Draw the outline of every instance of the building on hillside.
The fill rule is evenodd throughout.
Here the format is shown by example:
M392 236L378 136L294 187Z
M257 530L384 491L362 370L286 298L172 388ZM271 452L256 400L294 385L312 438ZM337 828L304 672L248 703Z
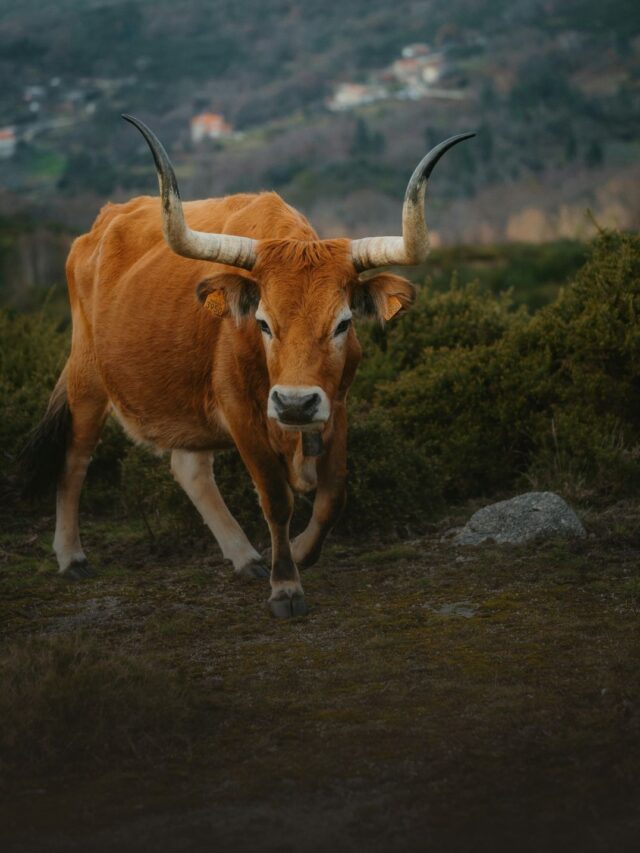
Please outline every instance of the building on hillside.
M376 85L370 85L351 83L341 83L336 86L333 96L327 102L328 108L333 111L343 111L371 103L384 97L386 93L383 87Z
M394 78L397 82L405 85L418 84L421 80L421 61L417 58L402 58L394 61L391 67Z
M12 157L15 152L17 141L17 137L13 127L0 128L0 159L8 159Z
M418 56L410 58L402 58L394 61L391 67L392 74L397 82L406 86L420 87L424 84L428 85L437 81L441 75L444 63L444 57L440 54L430 54L425 56Z
M417 57L426 56L430 53L430 46L424 43L409 44L402 48L401 55L403 59L412 59Z
M230 136L234 132L232 127L220 114L205 112L192 117L190 124L191 138L192 142L196 144L204 140L214 140Z
M35 101L39 101L43 99L46 95L46 91L44 87L39 85L31 85L25 87L23 93L24 100L28 102Z
M388 66L372 72L367 83L344 82L335 85L333 96L325 103L329 110L336 112L349 110L387 98L416 100L430 96L437 91L432 88L447 72L450 67L446 62L444 52L434 52L429 45L422 43L406 45L402 50L402 55Z
M421 72L423 83L430 84L437 82L442 76L444 65L443 57L439 54L435 54L430 57L426 57L422 63Z

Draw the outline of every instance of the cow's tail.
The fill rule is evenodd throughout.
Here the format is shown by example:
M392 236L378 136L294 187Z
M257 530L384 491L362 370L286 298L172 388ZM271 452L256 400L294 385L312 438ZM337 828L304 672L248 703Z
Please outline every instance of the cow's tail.
M54 489L63 473L67 449L72 429L72 418L67 396L67 368L65 367L58 380L51 396L44 416L40 423L34 428L20 454L18 461L18 474L20 482L20 490L23 497L34 498L47 494Z

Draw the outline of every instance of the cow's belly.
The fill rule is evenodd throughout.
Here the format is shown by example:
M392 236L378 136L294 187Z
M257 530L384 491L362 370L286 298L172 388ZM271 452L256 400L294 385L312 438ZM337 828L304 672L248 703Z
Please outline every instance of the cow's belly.
M188 418L165 418L141 417L125 413L112 401L111 412L127 434L135 443L142 444L160 452L175 449L181 449L195 451L212 450L222 450L233 446L233 441L220 424L210 424L204 429L200 423Z
M192 372L173 369L155 370L146 363L130 363L126 372L107 359L101 363L103 379L109 398L113 415L132 439L160 451L175 449L198 450L217 450L234 445L223 420L219 416L208 382L196 382Z
M189 306L192 300L198 307L186 311L175 293L167 293L170 304L163 303L164 311L152 300L145 302L140 293L130 289L121 300L105 301L94 323L101 333L95 336L95 348L97 364L115 416L132 439L159 450L182 449L201 450L227 447L232 443L224 424L216 415L217 406L212 387L212 368L214 340L208 328L202 324L200 314L204 314L189 289Z

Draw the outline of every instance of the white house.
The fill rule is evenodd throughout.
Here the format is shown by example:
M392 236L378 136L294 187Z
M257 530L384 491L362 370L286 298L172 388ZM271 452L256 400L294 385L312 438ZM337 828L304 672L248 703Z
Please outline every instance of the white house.
M385 91L381 86L352 83L341 83L336 86L333 96L327 103L328 108L333 111L342 111L352 109L359 106L371 103L385 96Z

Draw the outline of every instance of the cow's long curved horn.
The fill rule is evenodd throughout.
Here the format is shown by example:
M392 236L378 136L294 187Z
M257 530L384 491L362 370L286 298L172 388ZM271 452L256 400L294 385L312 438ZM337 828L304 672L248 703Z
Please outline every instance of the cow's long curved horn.
M257 241L244 237L195 231L187 227L185 220L175 173L169 158L164 148L153 132L141 120L123 113L122 118L134 125L144 137L152 153L156 167L162 201L163 229L166 241L172 250L180 255L195 259L204 259L247 269L251 269L255 263Z
M462 141L473 137L476 133L465 133L449 138L432 149L419 164L412 175L406 190L402 215L402 237L381 237L357 239L351 242L351 251L354 264L358 271L392 265L414 265L425 261L429 251L429 239L424 208L425 193L428 179L439 159L452 147Z

